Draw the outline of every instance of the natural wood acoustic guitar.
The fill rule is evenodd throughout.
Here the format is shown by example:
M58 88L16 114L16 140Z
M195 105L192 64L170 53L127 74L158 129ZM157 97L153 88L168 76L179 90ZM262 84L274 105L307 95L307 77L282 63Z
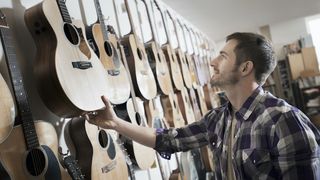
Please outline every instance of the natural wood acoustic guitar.
M59 116L64 117L72 117L80 115L85 112L94 111L105 106L100 99L101 95L105 95L109 97L113 90L110 86L112 85L107 80L105 70L100 60L89 46L86 37L84 27L82 22L72 20L69 14L64 0L45 0L25 11L25 18L26 24L35 42L37 50L34 70L38 92L44 103L50 110Z
M184 84L181 69L175 52L172 48L171 35L169 30L168 29L169 27L166 20L165 19L164 14L157 1L153 0L151 4L154 11L153 13L159 15L156 17L159 21L156 21L156 27L158 28L162 28L159 26L157 26L157 24L161 24L163 29L164 29L165 33L164 35L166 39L166 41L162 46L163 51L165 55L165 57L168 63L169 68L172 81L172 83L174 91L180 91L184 86Z
M148 6L146 1L144 0L138 0L139 7L143 8L139 8L138 15L139 14L141 18L138 19L142 19L141 14L143 13L139 11L144 11L147 15L148 21L149 26L150 24L151 34L152 38L147 42L145 44L146 50L150 64L153 70L154 75L157 81L158 89L161 95L162 94L167 95L171 92L173 91L172 83L168 66L165 55L161 47L160 47L157 27L153 27L155 26L152 20L151 13ZM153 18L155 18L154 15L153 13Z
M98 22L93 24L86 28L87 35L88 41L93 49L100 59L105 69L105 77L110 84L109 88L111 93L107 97L109 101L113 104L120 104L125 103L128 99L130 95L130 85L128 77L127 72L122 62L118 46L118 39L113 28L110 24L106 24L104 16L101 8L99 0L94 0L94 3L98 18Z
M131 30L127 35L121 37L121 44L123 45L126 59L127 61L130 73L132 79L133 87L135 91L139 97L145 100L149 100L155 97L157 93L157 86L156 81L149 63L146 51L142 40L137 34L133 17L133 12L132 1L131 4L128 0L124 0L124 6L122 6L122 10L126 10L130 24ZM118 24L120 24L121 19L117 18ZM117 9L115 13L119 12ZM116 5L115 8L119 8Z
M58 138L55 129L50 123L42 121L34 121L27 97L26 91L25 91L19 66L16 57L13 41L13 37L9 28L3 15L1 15L0 22L0 31L1 39L8 68L16 103L18 116L16 117L17 125L12 130L8 137L0 144L0 159L4 168L12 180L30 180L28 179L37 180L54 180L71 179L66 170L64 170L57 159L58 151Z

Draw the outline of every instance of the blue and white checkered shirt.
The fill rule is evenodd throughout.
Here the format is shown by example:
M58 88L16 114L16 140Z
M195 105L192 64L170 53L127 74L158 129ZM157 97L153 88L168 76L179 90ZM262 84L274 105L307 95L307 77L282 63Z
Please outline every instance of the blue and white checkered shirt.
M233 168L237 179L285 179L292 180L296 179L315 180L320 180L320 132L300 110L290 105L283 100L275 97L269 93L258 87L253 93L245 102L239 111L235 112L235 117L237 121L235 132L235 136L232 157ZM165 158L170 158L170 154L179 151L185 151L206 145L208 144L216 157L215 162L216 167L215 171L217 179L226 179L227 173L227 160L228 138L232 117L232 112L231 104L228 102L221 107L211 110L201 120L182 128L158 129L157 133L155 149Z

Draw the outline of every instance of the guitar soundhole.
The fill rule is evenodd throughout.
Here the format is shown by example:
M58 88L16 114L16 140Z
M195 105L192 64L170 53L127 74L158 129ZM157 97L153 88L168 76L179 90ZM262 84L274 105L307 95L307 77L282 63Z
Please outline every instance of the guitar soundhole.
M79 43L79 37L77 31L74 26L68 23L65 23L64 26L64 31L67 38L70 42L71 43L74 45L78 45Z
M99 133L99 142L101 147L106 148L108 144L108 140L109 141L107 133L103 130L100 130Z
M142 53L140 49L138 47L137 49L137 53L140 60L142 60Z
M157 54L160 64L162 61L162 59L160 53Z
M109 42L106 41L104 44L105 52L106 52L108 56L112 56L112 51L113 51L112 47Z
M141 123L141 117L139 113L137 112L136 111L135 117L138 125L142 124Z
M104 130L100 130L99 133L99 142L101 147L106 148L107 146L107 152L110 159L114 159L116 155L115 145L114 144L113 140L109 134Z
M32 149L27 155L26 162L26 166L29 173L33 176L39 176L43 171L45 167L46 161L46 159L44 153L39 149Z

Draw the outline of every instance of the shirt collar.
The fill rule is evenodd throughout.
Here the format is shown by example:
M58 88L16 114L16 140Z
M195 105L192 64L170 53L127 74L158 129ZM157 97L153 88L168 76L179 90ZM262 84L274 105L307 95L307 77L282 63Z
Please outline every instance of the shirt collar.
M261 86L258 86L253 92L247 99L239 110L235 114L236 118L239 119L247 120L250 116L260 101L265 95L264 95L265 93ZM229 101L229 110L231 110L231 105Z

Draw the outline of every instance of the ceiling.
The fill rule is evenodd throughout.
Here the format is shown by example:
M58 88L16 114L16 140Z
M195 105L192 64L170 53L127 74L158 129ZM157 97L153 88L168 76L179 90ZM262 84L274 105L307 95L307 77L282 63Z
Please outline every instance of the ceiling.
M166 4L191 23L204 33L211 39L217 42L221 41L229 34L236 31L251 31L256 32L261 26L268 25L298 18L312 15L320 13L320 0L161 0Z

